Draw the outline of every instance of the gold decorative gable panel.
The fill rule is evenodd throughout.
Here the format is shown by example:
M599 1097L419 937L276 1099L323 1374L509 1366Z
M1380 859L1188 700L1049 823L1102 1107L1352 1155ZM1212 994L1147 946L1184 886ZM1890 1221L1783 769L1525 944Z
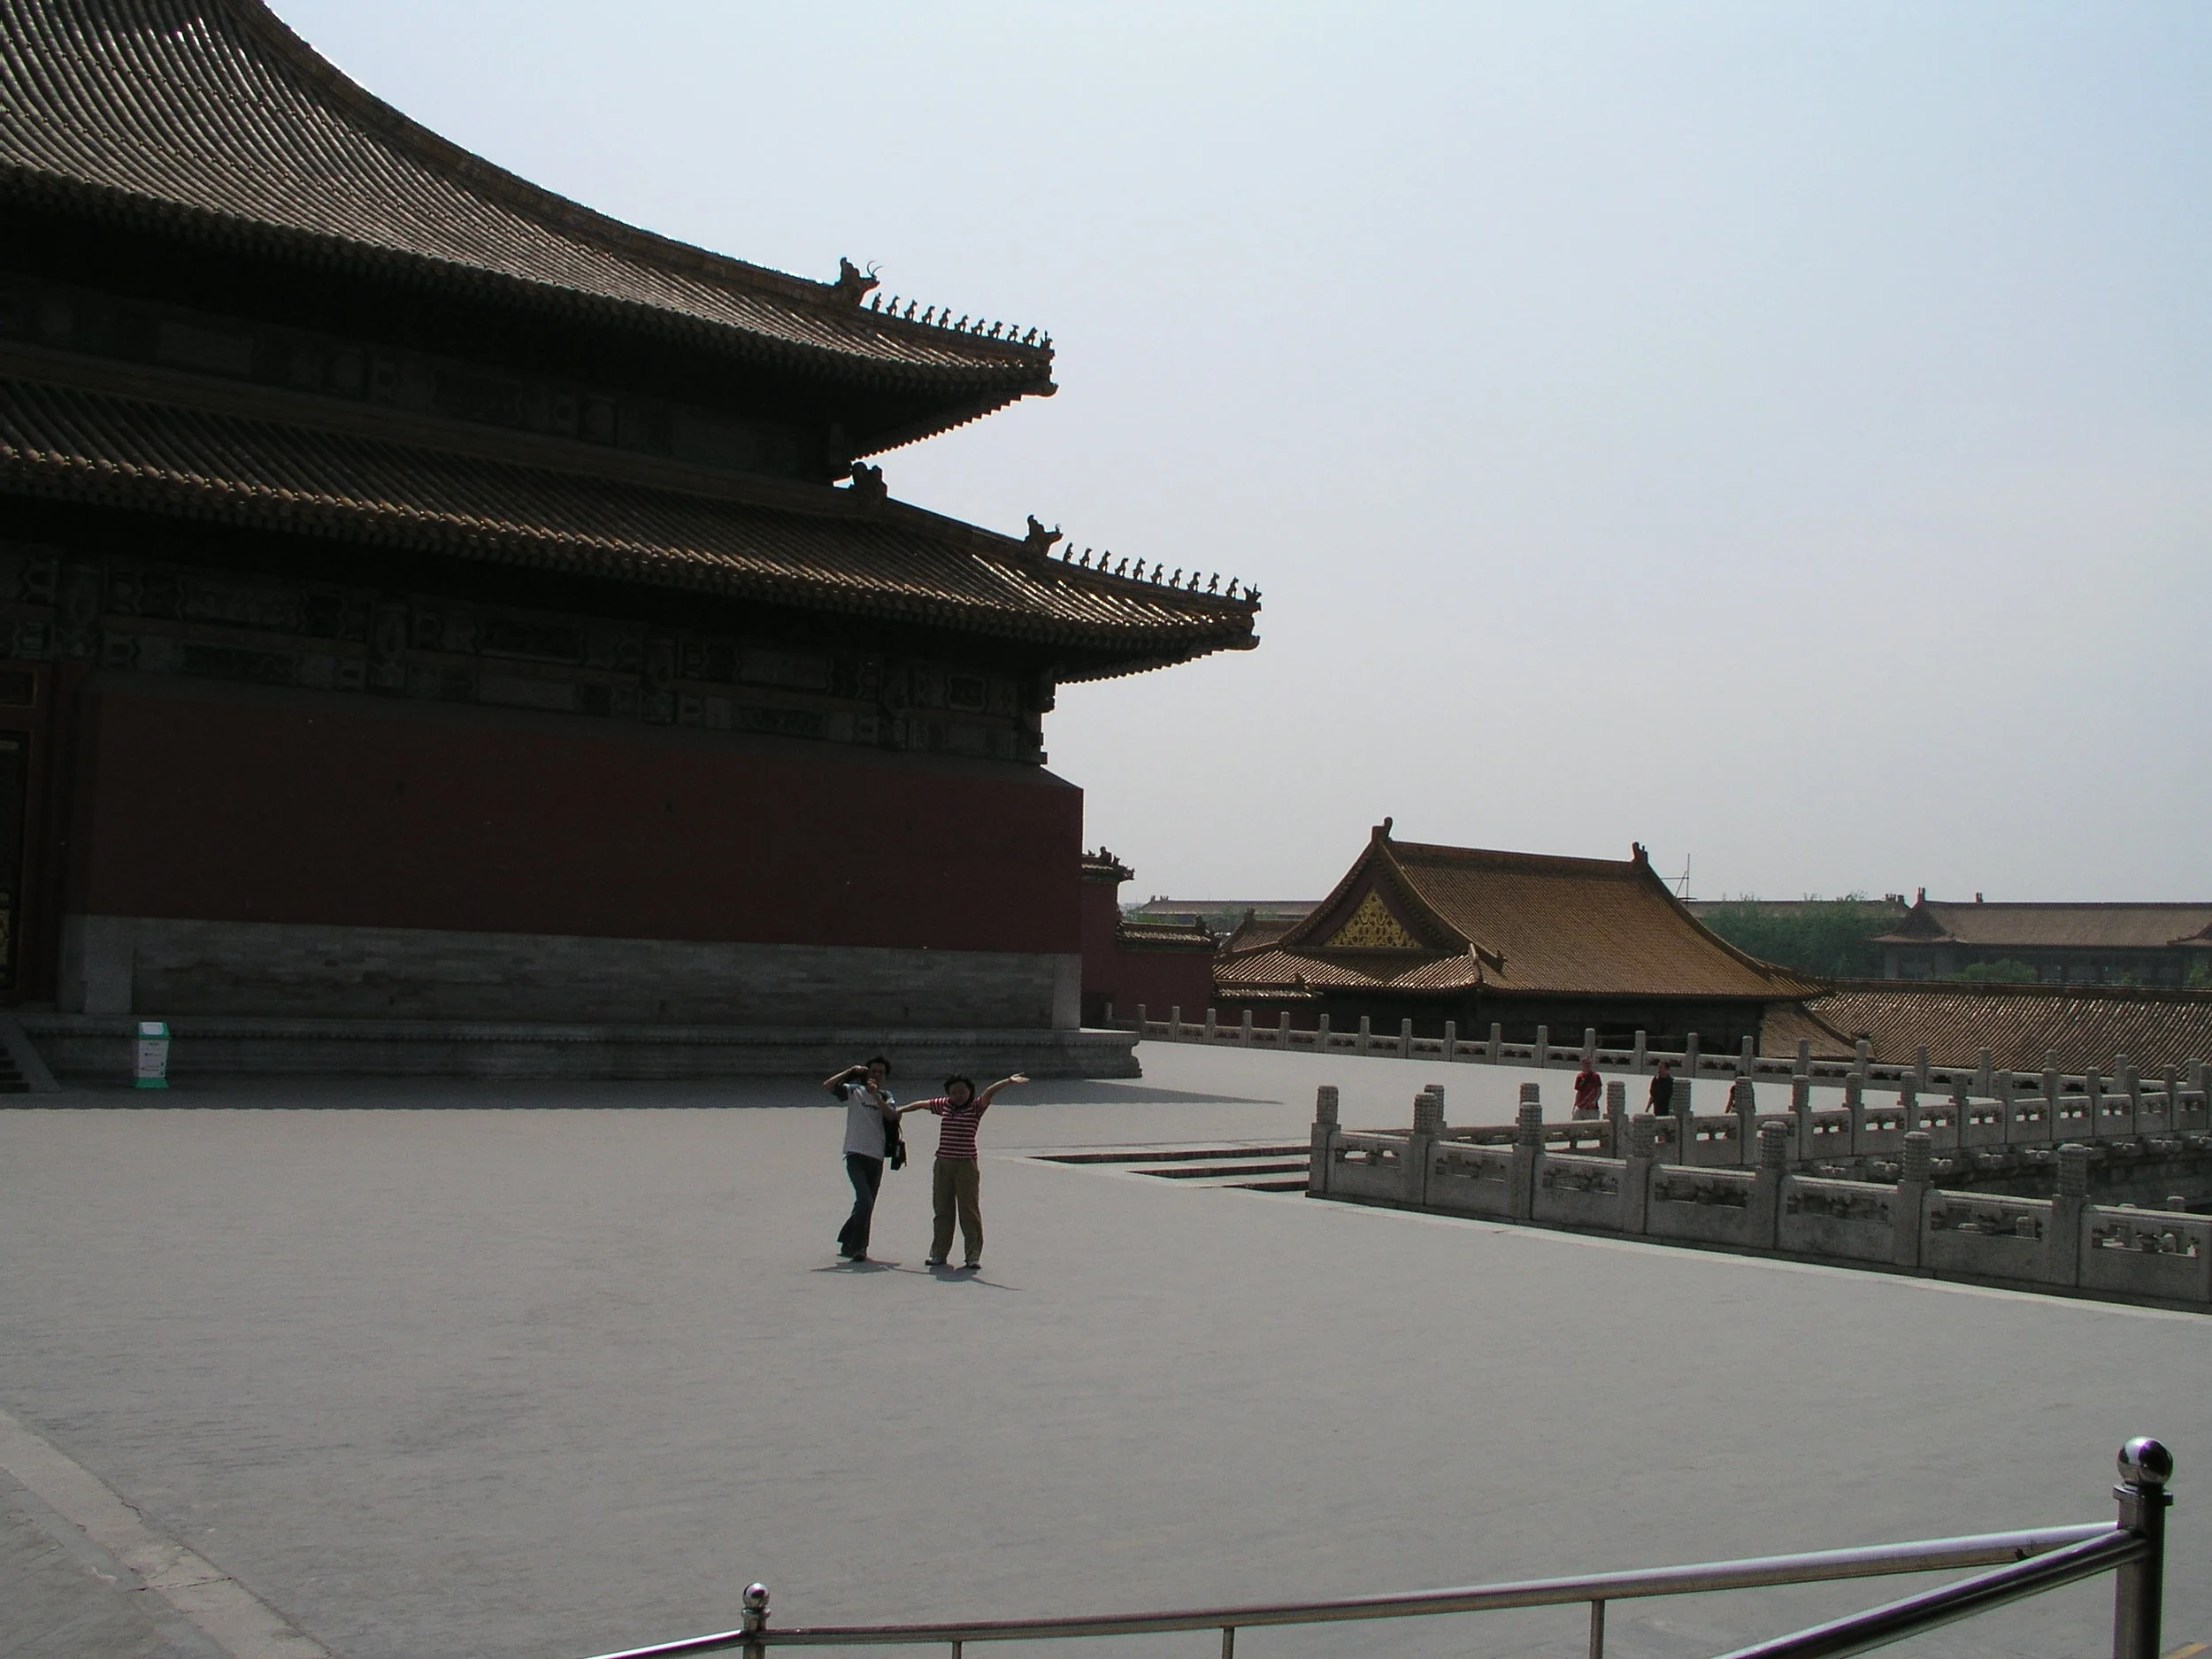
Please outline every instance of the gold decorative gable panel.
M1371 888L1347 923L1327 941L1326 949L1415 951L1424 949L1382 902L1377 892Z

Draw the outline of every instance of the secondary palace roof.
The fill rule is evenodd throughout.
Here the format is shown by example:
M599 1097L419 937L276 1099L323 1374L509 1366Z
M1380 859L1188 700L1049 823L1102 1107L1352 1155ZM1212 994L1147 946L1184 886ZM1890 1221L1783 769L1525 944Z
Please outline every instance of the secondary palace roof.
M1330 991L1455 993L1475 990L1598 995L1778 999L1803 997L1817 986L1738 951L1699 924L1651 869L1640 849L1627 862L1573 858L1394 841L1387 819L1333 895L1278 941L1225 953L1217 975L1224 995Z
M1063 679L1124 672L1253 643L1254 603L1048 560L1023 542L894 503L871 503L849 491L705 472L670 463L444 423L424 448L425 422L360 409L345 420L319 402L292 400L314 427L265 414L291 408L279 394L70 361L52 380L41 376L57 355L0 347L0 488L10 492L859 615L892 618L1048 643L1068 650Z
M1900 923L1877 942L1924 945L1953 943L1980 948L2160 949L2185 946L2212 949L2212 903L2154 903L1972 902L1931 901L1923 896Z

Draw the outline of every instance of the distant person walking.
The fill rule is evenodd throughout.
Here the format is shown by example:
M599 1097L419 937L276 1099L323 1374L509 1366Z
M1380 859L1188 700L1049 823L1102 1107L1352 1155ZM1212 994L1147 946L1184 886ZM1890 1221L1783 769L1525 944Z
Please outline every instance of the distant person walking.
M1594 1059L1586 1058L1573 1081L1573 1117L1579 1118L1598 1117L1601 1112L1604 1079L1595 1068Z
M971 1079L956 1075L946 1079L944 1095L906 1109L928 1110L941 1118L940 1139L933 1172L933 1233L927 1264L933 1267L947 1264L956 1215L965 1254L964 1269L979 1269L983 1244L977 1137L980 1119L999 1091L1006 1087L1027 1083L1029 1079L1018 1072L977 1092Z
M1652 1113L1663 1116L1671 1113L1675 1085L1669 1061L1660 1060L1656 1064L1649 1086L1647 1110Z
M863 1064L853 1065L825 1080L823 1087L847 1104L843 1161L856 1196L853 1210L838 1235L839 1254L849 1262L866 1260L872 1215L887 1157L895 1151L902 1164L904 1151L899 1141L899 1119L908 1109L900 1109L887 1086L891 1063L879 1055Z

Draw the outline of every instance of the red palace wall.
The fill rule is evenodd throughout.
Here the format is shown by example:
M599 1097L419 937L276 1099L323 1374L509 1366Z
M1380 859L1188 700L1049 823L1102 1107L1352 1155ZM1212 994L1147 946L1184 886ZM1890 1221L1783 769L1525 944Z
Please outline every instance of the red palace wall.
M780 741L315 694L243 690L130 675L96 675L86 686L64 751L71 805L64 907L73 913L710 941L917 947L944 950L1074 953L1082 948L1076 880L1081 832L1081 791L1037 769Z
M1187 1018L1201 1018L1215 995L1213 956L1204 951L1133 948L1118 940L1118 884L1085 879L1079 887L1082 912L1082 1018L1087 1025L1102 1023L1110 1004L1118 1021L1132 1020L1141 1005L1151 1018L1165 1018L1171 1008L1180 1007Z

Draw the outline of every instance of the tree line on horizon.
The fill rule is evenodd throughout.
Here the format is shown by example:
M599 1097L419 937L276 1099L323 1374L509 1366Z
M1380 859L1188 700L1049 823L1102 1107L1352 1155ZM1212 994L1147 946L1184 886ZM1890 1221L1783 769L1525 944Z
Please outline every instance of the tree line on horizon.
M1766 962L1797 972L1831 979L1874 979L1883 977L1883 948L1870 941L1894 928L1901 913L1895 904L1872 901L1860 892L1835 898L1778 903L1747 896L1717 905L1701 917L1706 926L1732 946ZM2032 965L2016 959L1976 964L1955 976L1961 981L1982 983L2034 983L2038 976Z

